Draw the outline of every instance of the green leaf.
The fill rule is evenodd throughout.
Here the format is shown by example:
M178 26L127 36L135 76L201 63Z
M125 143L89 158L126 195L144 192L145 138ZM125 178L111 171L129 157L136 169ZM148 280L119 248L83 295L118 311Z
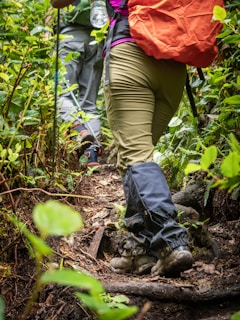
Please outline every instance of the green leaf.
M136 306L132 306L130 307L126 307L126 309L111 309L109 310L105 313L99 317L99 320L121 320L128 319L138 311L138 309Z
M201 158L201 160L200 165L202 170L208 170L209 166L216 160L217 156L217 150L216 146L209 146L204 152Z
M184 171L185 175L187 175L196 171L201 170L201 166L197 164L192 163L188 163Z
M235 313L231 316L231 320L240 320L240 311L239 311Z
M168 125L170 127L176 127L182 124L182 119L180 119L180 118L176 116L177 117L173 117L170 121Z
M83 165L87 165L87 164L89 160L87 156L83 154L84 155L81 155L79 159L79 163Z
M240 95L235 95L231 97L229 97L224 99L224 103L231 105L240 104Z
M38 111L34 110L27 110L27 111L24 116L23 118L24 124L24 126L28 125L32 125L37 124L41 122L41 117Z
M237 85L240 85L240 75L238 75L237 78Z
M127 319L138 311L138 308L134 306L135 307L130 307L123 304L119 305L122 307L113 306L112 304L107 302L105 303L100 300L96 297L91 296L83 293L75 293L75 295L79 298L81 302L91 310L93 311L98 315L99 315L98 319L107 320L107 319L112 320L112 319L116 320L120 320Z
M216 5L215 4L213 11L214 19L216 20L223 21L226 17L226 10L220 6Z
M5 158L7 155L7 149L2 149L0 153L0 157L3 158Z
M77 59L80 55L80 53L78 52L70 52L66 55L65 60L66 64L67 63L74 59Z
M235 151L239 153L240 155L240 143L232 132L231 134L230 132L228 142L233 152Z
M221 165L221 171L224 177L232 178L240 174L240 154L236 152L230 152L228 156L224 159Z
M15 152L18 153L21 151L21 144L19 143L18 142L15 146Z
M0 320L4 320L5 318L4 313L5 315L5 305L4 301L0 296Z
M240 40L240 35L236 34L237 35L230 35L226 37L223 39L223 43L234 44L239 44Z
M37 252L45 256L50 255L53 253L51 248L39 237L33 234L29 231L24 223L20 221L13 219L13 223L19 227L22 231L25 236L30 242L34 248L36 252Z
M6 74L1 72L0 75L0 79L1 77L4 81L5 79L5 82L8 82L9 80L9 76Z
M8 156L8 160L11 162L14 162L16 159L17 161L17 159L19 155L18 153L14 153L11 148L10 150L9 148L8 152L9 152Z
M5 100L7 95L6 94L4 91L1 91L0 94L0 104L2 105L4 101Z
M32 245L34 247L35 251L44 256L49 256L53 254L52 249L39 237L35 235L30 232L25 230L24 233L25 235L28 239Z
M98 280L91 276L86 274L77 272L72 270L51 270L46 272L42 275L40 280L42 284L56 283L61 285L77 287L82 289L86 289L95 294L99 294L104 292L103 286L102 285Z
M46 29L42 26L37 26L33 28L30 32L30 33L32 36L36 34L37 33L44 32L45 30Z
M118 304L129 303L129 298L127 296L123 295L116 295L118 296L111 297L111 299L114 303Z
M220 185L220 189L228 189L229 194L230 193L236 188L239 186L240 186L240 175L236 176L232 178L228 178L228 180L224 180L226 181Z
M90 309L98 314L106 312L110 307L109 308L108 303L104 303L101 297L102 296L91 296L87 294L83 293L76 292L75 294L82 303Z
M44 204L38 204L34 207L33 212L33 218L34 222L40 231L43 237L50 235L60 236L63 235L68 235L81 229L83 225L82 219L79 213L70 207L55 200L49 200Z
M217 38L221 38L220 39L224 38L228 35L232 33L232 30L230 29L226 29L228 30L225 30L218 35L217 34Z

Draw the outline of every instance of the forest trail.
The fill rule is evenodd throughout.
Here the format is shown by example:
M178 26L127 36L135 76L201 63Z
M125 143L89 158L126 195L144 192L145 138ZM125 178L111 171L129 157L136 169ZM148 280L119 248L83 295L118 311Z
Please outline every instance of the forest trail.
M109 267L109 261L115 253L114 243L118 234L114 225L120 221L121 206L125 205L121 182L121 178L112 164L105 164L96 172L90 175L83 174L76 182L74 194L91 197L92 199L85 198L63 197L61 201L74 207L82 216L84 220L84 228L68 238L54 238L48 239L48 243L55 251L54 263L58 266L62 263L64 267L86 272L100 280L110 295L124 294L130 299L129 304L138 306L142 312L130 319L139 320L201 320L229 320L233 313L240 310L240 219L236 220L220 222L214 221L207 226L207 234L211 237L211 242L200 243L199 236L193 252L194 258L193 268L182 273L180 278L151 277L150 275L138 276L126 274L115 274ZM21 312L29 297L34 280L34 260L29 258L28 252L22 238L18 237L8 244L8 248L4 255L6 263L11 265L12 275L1 279L1 287L2 295L7 305L6 320L15 320L20 319ZM93 315L78 303L73 294L75 292L73 288L64 288L54 285L50 285L41 291L37 302L34 306L31 316L27 319L56 319L65 320L94 319ZM29 193L25 191L19 193L17 203L18 218L31 227L32 220L31 216L33 207L37 203L46 201L50 197L40 191ZM205 229L199 229L200 234L206 231Z

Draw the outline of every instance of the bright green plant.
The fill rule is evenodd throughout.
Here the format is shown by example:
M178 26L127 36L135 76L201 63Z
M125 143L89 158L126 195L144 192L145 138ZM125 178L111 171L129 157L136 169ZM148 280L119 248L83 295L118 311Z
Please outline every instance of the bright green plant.
M83 227L82 219L79 213L70 207L54 200L49 200L45 203L36 205L33 210L33 221L39 232L40 236L35 235L28 230L25 224L18 220L15 216L9 215L9 219L20 229L28 241L31 254L36 258L36 280L32 295L25 308L22 319L25 320L30 312L33 304L36 300L39 292L45 285L52 283L62 285L75 287L77 289L86 289L88 293L75 292L75 294L81 301L85 305L96 315L97 319L102 320L114 319L119 320L126 319L137 312L137 307L133 306L126 306L125 301L121 296L113 298L107 295L100 281L89 275L84 273L80 273L74 270L65 269L62 267L59 269L50 269L44 272L42 268L44 257L51 259L53 252L45 241L48 236L67 236L79 230ZM0 316L3 311L4 305L0 299Z
M199 164L193 163L189 163L186 167L185 174L189 174L201 170L207 172L207 177L213 179L212 187L220 187L220 189L228 189L230 193L236 188L240 187L240 144L233 134L229 134L228 144L230 145L231 151L226 155L222 155L221 161L217 160L218 150L216 146L212 146L205 148L204 152L201 156L200 162ZM213 166L213 168L210 167Z
M208 220L207 218L205 221L194 220L196 221L187 221L181 222L181 218L184 213L183 211L179 210L177 214L177 218L178 222L181 226L183 226L188 229L192 228L196 229L200 228L209 221Z
M165 173L171 188L177 190L181 189L189 179L185 174L185 169L189 162L199 164L201 155L201 151L213 145L218 149L218 154L217 163L220 164L228 153L233 154L227 141L230 132L238 139L239 134L240 120L239 116L240 108L240 98L239 94L240 84L240 78L238 68L240 59L240 55L239 40L240 42L239 24L240 18L238 1L230 1L226 1L226 11L218 7L214 8L214 18L223 21L223 28L219 37L219 59L209 67L202 69L205 77L204 81L200 80L196 68L188 67L188 72L198 114L196 118L193 116L187 96L185 92L179 108L174 118L170 121L168 130L161 138L155 150L155 161L161 166ZM207 170L212 171L212 166ZM223 182L221 186L225 186Z
M0 117L0 143L3 149L13 150L16 144L20 144L22 151L18 158L19 162L17 168L14 163L1 162L1 171L3 175L12 176L19 173L19 177L25 177L29 173L26 171L36 166L44 168L46 156L47 152L51 151L50 145L52 136L51 132L52 128L51 115L53 109L54 67L54 58L53 53L54 41L52 25L46 26L45 22L48 16L52 14L50 4L48 0L36 1L22 1L6 0L0 2L1 19L0 20L0 36L1 40L0 51L0 102L1 106ZM49 38L46 32L51 34Z

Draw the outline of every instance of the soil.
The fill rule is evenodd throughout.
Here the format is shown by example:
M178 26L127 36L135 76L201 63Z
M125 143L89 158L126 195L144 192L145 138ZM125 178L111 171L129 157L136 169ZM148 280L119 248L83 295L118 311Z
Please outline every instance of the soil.
M240 229L239 200L229 209L226 192L212 201L213 209L208 221L197 229L193 226L189 229L194 259L193 268L184 272L176 278L154 277L150 275L116 274L109 267L109 261L116 253L115 240L119 237L119 233L114 226L121 221L121 205L125 205L121 182L121 178L117 172L114 164L105 163L100 166L98 171L89 175L85 172L75 180L75 190L73 194L91 197L93 199L73 197L55 197L51 195L57 191L48 189L49 195L40 190L22 190L12 193L12 200L6 195L0 196L3 207L11 210L14 203L17 216L22 221L34 232L34 227L32 221L32 211L35 204L54 198L72 206L81 213L84 220L84 228L70 237L57 237L47 239L48 244L53 248L55 255L53 260L55 265L86 272L100 280L111 296L123 294L129 298L129 305L139 306L139 312L130 319L137 320L178 320L201 320L230 319L232 314L240 310ZM27 243L23 236L19 235L14 227L3 218L1 222L1 256L0 271L1 293L6 305L5 320L20 320L25 306L32 292L35 274L35 260L29 253ZM74 294L76 288L64 287L52 284L42 289L27 319L45 320L50 319L67 320L96 319L92 313L79 303ZM47 269L47 260L42 269Z

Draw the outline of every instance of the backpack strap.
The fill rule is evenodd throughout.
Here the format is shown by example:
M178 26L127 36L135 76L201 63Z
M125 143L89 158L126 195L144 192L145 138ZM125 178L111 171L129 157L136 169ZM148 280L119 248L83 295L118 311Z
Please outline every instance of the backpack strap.
M106 62L106 70L105 81L105 85L109 85L110 81L110 52L112 40L113 40L116 23L122 16L119 12L115 11L111 5L110 6L109 0L106 1L107 6L107 10L109 15L113 20L112 26L109 29L105 47L106 57L105 56ZM118 8L118 9L122 10L125 4L126 4L127 0L121 0L121 2Z

